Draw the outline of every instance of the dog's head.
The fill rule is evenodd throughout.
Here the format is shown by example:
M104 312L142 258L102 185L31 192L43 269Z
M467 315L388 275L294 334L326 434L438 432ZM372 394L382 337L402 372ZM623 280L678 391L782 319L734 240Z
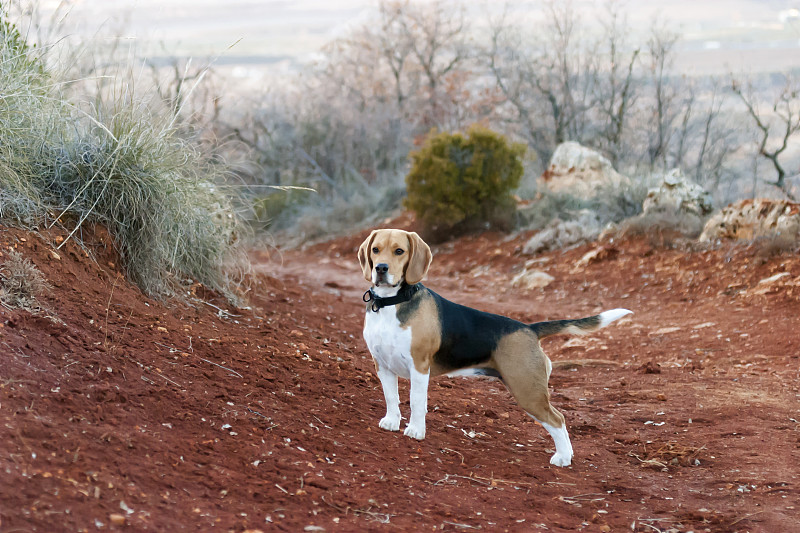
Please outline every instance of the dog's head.
M404 281L409 284L415 284L421 281L427 272L432 259L432 254L430 248L415 232L393 229L381 229L373 231L365 241L360 246L358 255L365 279L378 287L393 287L398 286Z

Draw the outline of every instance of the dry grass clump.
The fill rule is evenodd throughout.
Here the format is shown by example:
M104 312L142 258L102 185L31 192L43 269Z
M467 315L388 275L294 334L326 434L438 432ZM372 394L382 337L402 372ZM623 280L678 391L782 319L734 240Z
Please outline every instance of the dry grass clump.
M25 227L61 224L71 231L70 237L75 239L82 224L95 223L107 226L130 278L149 294L162 298L175 294L179 279L190 277L233 298L238 275L247 265L246 257L239 244L242 228L229 193L219 185L225 170L180 131L174 113L136 95L132 84L124 79L103 82L91 102L75 102L64 94L64 83L44 65L0 11L0 203L0 220Z
M181 138L165 117L154 115L134 102L118 102L117 108L98 114L102 121L88 128L80 143L61 146L59 162L49 188L65 211L79 216L78 226L85 222L99 223L107 227L131 279L151 295L170 295L174 290L176 276L189 276L215 289L229 292L231 281L227 276L232 271L223 267L233 261L244 265L244 257L237 245L242 230L230 197L214 178L220 173L193 144Z
M24 309L34 313L39 312L42 308L39 299L49 287L41 271L28 259L23 257L20 253L13 249L8 249L5 253L6 258L0 265L0 303L10 309Z
M0 133L0 215L0 219L31 225L46 212L42 194L43 183L39 178L44 176L50 154L47 139L58 138L57 125L62 122L54 119L59 113L60 102L52 97L51 81L40 62L33 57L23 39L15 28L4 19L4 14L0 11Z
M544 228L527 241L523 248L523 254L533 254L552 249L559 249L595 239L600 235L603 227L596 213L588 210L582 210L576 214L570 213L568 219L555 218Z
M616 223L639 214L642 210L642 204L647 194L648 186L646 181L642 180L634 183L620 186L609 184L598 189L595 195L590 198L583 198L568 193L560 192L542 191L538 196L537 200L519 211L520 224L527 229L541 229L547 226L557 219L564 221L579 219L586 212L592 212L600 224L604 226L610 223Z

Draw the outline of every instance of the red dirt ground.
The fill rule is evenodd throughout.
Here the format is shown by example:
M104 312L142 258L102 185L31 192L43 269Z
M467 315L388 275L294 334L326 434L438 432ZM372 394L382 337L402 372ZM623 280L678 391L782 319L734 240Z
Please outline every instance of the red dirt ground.
M527 321L584 316L617 306L632 309L635 314L591 336L547 338L543 347L553 360L597 359L607 363L556 370L551 378L554 405L565 414L576 454L571 468L551 467L552 440L517 407L502 385L489 379L439 378L430 387L427 439L418 441L377 428L384 409L381 390L361 335L364 289L354 252L366 233L291 251L253 251L255 267L249 309L230 308L219 297L193 285L188 302L165 305L145 297L122 277L106 239L98 236L90 247L96 262L70 241L54 256L55 233L31 234L0 228L0 254L13 246L40 268L51 285L43 315L0 308L0 531L434 531L797 531L800 514L800 258L793 255L764 256L756 247L726 244L713 249L654 248L647 239L607 241L531 257L520 254L527 236L485 234L438 246L426 284L452 300ZM556 278L545 289L514 289L510 282L527 262ZM601 245L606 248L599 260L577 268L580 257ZM758 282L780 273L788 274L766 284Z

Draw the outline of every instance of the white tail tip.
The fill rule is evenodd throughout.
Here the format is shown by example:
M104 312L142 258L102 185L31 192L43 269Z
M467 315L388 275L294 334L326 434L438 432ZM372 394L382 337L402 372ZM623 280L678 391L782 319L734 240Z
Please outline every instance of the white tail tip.
M618 308L602 312L598 315L600 319L600 323L599 328L602 328L619 319L629 314L632 314L632 311L622 308Z

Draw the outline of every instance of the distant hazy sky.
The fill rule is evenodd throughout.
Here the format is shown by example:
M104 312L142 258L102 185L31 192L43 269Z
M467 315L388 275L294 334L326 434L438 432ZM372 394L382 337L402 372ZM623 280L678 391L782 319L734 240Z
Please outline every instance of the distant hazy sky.
M293 63L302 62L326 43L368 20L375 12L378 0L75 0L69 1L43 0L40 4L44 13L51 11L61 4L68 6L69 14L64 20L64 28L71 33L83 36L124 34L139 52L154 55L231 56L257 56L271 62L286 58ZM634 33L647 30L656 13L683 33L683 60L701 69L720 68L725 61L758 69L773 63L800 66L800 24L781 23L781 14L793 7L800 7L800 0L629 0L623 4ZM498 13L506 3L501 0L462 0L462 4L469 6L471 17L478 26L492 12ZM542 1L516 1L518 17L530 19L531 32L537 30L536 20L541 16ZM573 4L587 22L592 21L595 12L605 4L605 0L573 0Z

